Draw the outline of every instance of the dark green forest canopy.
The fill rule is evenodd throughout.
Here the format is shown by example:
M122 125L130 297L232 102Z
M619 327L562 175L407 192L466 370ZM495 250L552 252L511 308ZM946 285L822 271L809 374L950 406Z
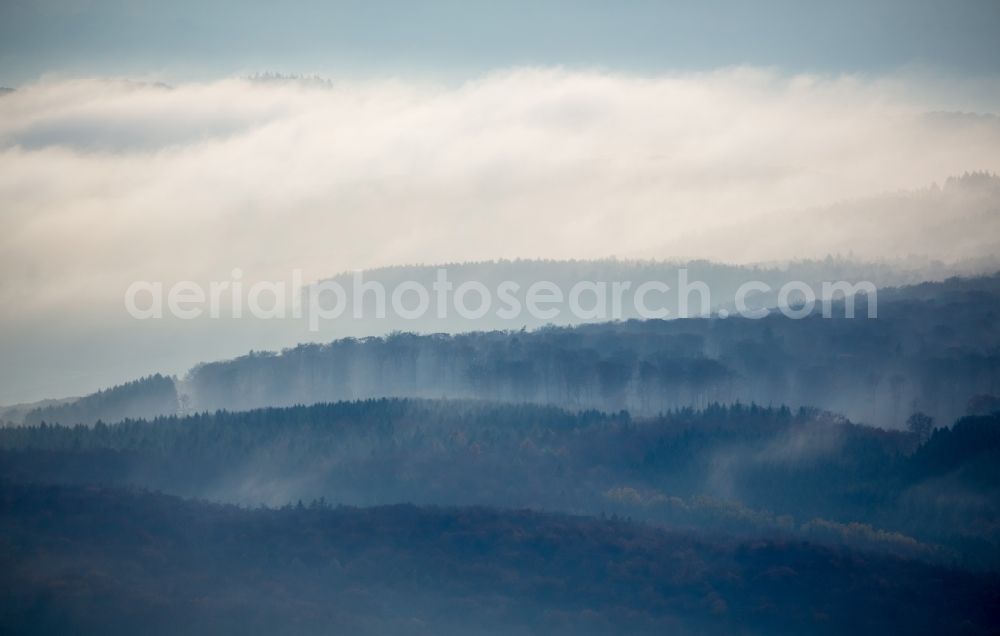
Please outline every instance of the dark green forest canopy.
M894 558L783 540L736 542L710 539L617 520L477 508L423 508L406 505L362 509L314 504L252 510L97 487L78 488L0 485L0 536L4 536L0 622L15 633L69 632L81 634L176 633L266 634L274 632L388 634L498 634L547 632L555 634L670 633L683 634L772 633L990 633L996 622L1000 584L995 575L980 575Z
M683 409L644 419L623 412L569 411L549 406L471 401L382 399L234 412L227 411L75 427L43 425L0 429L0 476L16 482L130 485L188 496L249 504L281 505L300 499L366 505L402 502L523 507L589 514L612 513L677 525L756 535L776 532L930 558L1000 565L1000 537L996 534L1000 423L997 416L968 417L922 441L917 435L860 426L821 410L749 405L713 405L703 410Z
M155 375L82 398L43 405L21 417L26 425L0 427L0 566L0 624L16 633L149 633L155 623L165 633L489 634L732 633L992 633L998 620L1000 556L1000 417L996 278L885 291L878 320L808 319L638 321L529 331L350 339L202 365L182 380ZM892 423L895 431L857 423Z

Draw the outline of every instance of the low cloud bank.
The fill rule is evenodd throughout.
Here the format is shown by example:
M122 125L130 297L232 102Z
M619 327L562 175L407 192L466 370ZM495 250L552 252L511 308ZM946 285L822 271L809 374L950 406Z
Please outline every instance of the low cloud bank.
M294 80L229 80L172 87L107 79L43 80L0 98L0 196L4 201L0 301L55 308L67 302L111 302L118 308L126 280L216 277L239 265L251 276L279 277L298 266L314 279L348 269L412 262L439 262L501 257L584 258L610 256L698 257L734 261L826 255L800 253L796 224L811 213L794 214L754 236L755 223L777 211L809 208L900 189L922 188L968 170L1000 171L1000 117L940 113L941 106L962 107L959 89L945 99L917 80L791 77L754 69L655 77L523 68L452 86L390 81L344 83ZM877 256L959 257L918 238L891 245ZM858 239L842 227L835 237L809 243L812 250L849 252ZM971 211L924 204L904 227ZM813 209L812 216L851 218L843 209ZM767 249L748 249L759 240Z
M997 251L1000 187L988 176L946 184L947 177L973 171L1000 172L1000 89L986 81L941 82L931 77L786 76L765 69L739 68L706 73L647 76L554 69L514 69L451 85L402 80L330 81L279 78L233 79L170 86L103 78L47 78L0 96L0 304L0 353L21 363L0 370L0 379L20 388L31 372L22 361L52 339L51 359L88 358L126 343L167 342L142 355L165 364L141 371L172 370L179 337L198 343L209 332L153 336L126 320L123 293L136 280L209 282L240 268L247 280L284 280L297 268L308 282L355 269L410 263L439 263L500 258L704 258L733 263L770 262L838 253L868 259L919 257L955 260L989 256ZM33 379L16 399L48 393ZM282 340L250 341L253 348L278 347ZM137 368L114 374L134 378Z

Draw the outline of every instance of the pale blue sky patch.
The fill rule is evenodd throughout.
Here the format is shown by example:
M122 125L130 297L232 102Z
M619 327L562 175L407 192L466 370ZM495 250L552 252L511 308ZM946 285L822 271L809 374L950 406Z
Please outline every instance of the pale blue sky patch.
M242 2L83 0L68 1L6 0L0 6L0 85L17 86L44 74L156 76L174 80L205 79L270 70L291 73L469 76L493 69L529 65L616 69L646 73L676 70L701 70L734 65L765 66L792 73L884 72L913 65L972 75L995 75L1000 57L1000 4L992 0L929 1L925 0L872 0L817 3L782 0L693 2L512 1L508 2L436 1Z

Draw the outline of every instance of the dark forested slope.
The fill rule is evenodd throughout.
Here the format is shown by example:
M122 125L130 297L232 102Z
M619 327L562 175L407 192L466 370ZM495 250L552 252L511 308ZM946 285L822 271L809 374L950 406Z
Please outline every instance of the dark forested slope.
M944 425L965 414L972 398L998 399L1000 385L1000 275L996 276L879 290L877 318L867 318L867 300L859 297L854 320L845 318L843 305L834 307L832 317L824 318L821 311L797 321L776 313L762 319L728 318L633 321L519 331L472 332L458 335L397 333L385 337L337 340L328 344L306 344L277 353L257 352L235 359L198 365L179 383L157 375L78 400L31 411L24 419L29 422L86 423L224 408L233 410L390 396L471 398L552 404L574 409L627 410L641 416L675 408L736 401L818 407L886 428L901 428L914 412L925 412Z
M7 634L240 634L462 634L778 634L825 633L990 634L996 626L1000 586L996 578L898 559L786 541L719 542L620 521L477 508L445 509L396 506L369 509L331 508L322 505L250 510L105 489L0 485L1 580L0 625Z
M734 401L814 406L883 426L900 427L913 412L923 411L946 423L964 414L971 397L1000 393L1000 276L882 291L876 319L867 318L865 299L859 299L855 319L844 318L841 307L828 319L817 313L799 321L777 314L758 320L744 318L634 321L522 332L478 332L451 336L399 334L381 338L339 340L326 345L304 345L277 354L257 353L231 361L201 365L193 370L181 387L193 409L234 409L382 396L468 397L556 404L573 408L627 409L636 414L648 414L671 408Z
M596 514L606 512L689 527L761 536L783 534L950 561L956 558L991 567L1000 566L1000 480L999 417L965 418L952 429L938 431L922 444L918 435L862 427L818 410L739 406L680 411L649 419L597 412L572 413L551 407L446 401L379 400L233 413L224 412L91 427L19 427L0 430L0 477L17 482L132 485L183 495L238 503L280 505L300 499L364 505L404 502L453 505L483 504Z
M41 406L27 411L23 418L23 423L36 424L43 422L59 422L68 424L83 423L93 423L99 420L108 421L117 421L129 418L152 417L177 413L179 407L178 396L174 379L156 374L77 399L57 404Z

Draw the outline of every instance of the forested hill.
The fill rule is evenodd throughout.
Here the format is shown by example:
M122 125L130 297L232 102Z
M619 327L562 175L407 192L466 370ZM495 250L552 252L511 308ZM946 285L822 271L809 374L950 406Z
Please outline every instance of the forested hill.
M633 295L642 284L651 281L665 283L675 290L680 288L680 277L704 283L710 291L710 309L732 308L737 290L748 281L759 281L769 286L769 291L754 292L754 306L776 306L778 291L788 281L801 281L820 291L824 281L868 281L880 288L890 288L930 281L942 281L950 276L980 274L998 263L973 261L950 265L918 259L883 262L860 261L833 256L823 259L794 261L784 264L735 265L704 260L682 261L611 259L587 260L539 260L525 259L398 266L343 273L328 279L344 288L347 298L354 302L356 283L377 282L390 292L403 282L417 282L430 291L441 271L455 289L466 283L478 283L494 291L505 281L516 282L521 293L539 280L552 283L567 297L573 286L581 282L604 283L610 288L613 283L627 281L632 285L622 290L621 315L598 318L601 322L616 317L626 320L641 318ZM564 305L555 305L553 315L542 319L523 312L512 318L503 318L490 311L477 318L464 318L454 311L443 317L432 312L421 318L405 319L395 315L389 305L385 318L378 320L380 331L451 332L532 329L551 324L566 326L582 322ZM667 310L671 318L681 316L680 293L650 295L649 306ZM336 333L346 323L349 327L364 322L366 318L353 318L353 310L331 322L324 333ZM371 291L360 294L364 317L374 316L377 304ZM687 318L701 315L700 297L694 294L689 305Z
M674 408L737 401L819 407L886 428L901 428L911 415L920 411L945 424L969 412L970 401L996 399L1000 386L1000 275L879 291L878 318L867 319L865 299L858 299L855 319L843 318L843 307L834 307L832 319L816 314L798 321L776 313L763 319L726 318L635 321L517 331L474 332L455 335L397 333L378 338L342 339L326 344L306 344L277 353L257 352L231 360L198 365L175 388L172 379L155 376L64 404L40 408L26 415L26 422L84 423L224 408L233 410L389 396L470 398L552 404L574 409L628 410L640 416Z
M859 300L855 319L845 319L840 308L828 319L818 313L797 321L777 313L760 320L729 318L634 321L517 332L476 332L449 336L400 333L381 338L339 340L325 345L304 345L278 353L254 353L234 360L201 365L192 370L180 388L194 410L222 408L235 409L383 396L466 397L555 404L572 408L627 409L636 414L651 414L670 408L736 401L815 406L885 427L900 427L913 412L922 411L945 423L965 414L971 397L1000 393L1000 275L883 292L876 319L867 318L865 301Z
M377 400L231 413L226 412L88 427L37 426L0 429L0 478L15 483L110 484L154 489L184 496L253 505L320 499L356 505L399 503L525 507L588 514L611 513L678 526L753 536L789 536L935 560L1000 568L1000 415L966 418L929 436L867 428L817 410L737 406L678 411L653 418L633 418L626 413L568 412L552 407L445 401Z
M369 509L331 508L322 504L251 510L99 488L16 486L0 484L0 533L4 538L0 622L9 633L237 635L346 633L363 635L658 634L990 634L998 621L1000 583L996 577L793 541L724 542L621 521L477 508L426 508L394 506Z
M174 379L156 374L77 399L56 404L43 406L29 410L23 417L23 422L27 424L35 424L43 422L92 423L100 420L111 422L131 418L152 417L177 413L179 405L177 392Z

